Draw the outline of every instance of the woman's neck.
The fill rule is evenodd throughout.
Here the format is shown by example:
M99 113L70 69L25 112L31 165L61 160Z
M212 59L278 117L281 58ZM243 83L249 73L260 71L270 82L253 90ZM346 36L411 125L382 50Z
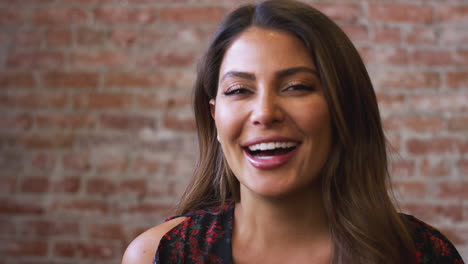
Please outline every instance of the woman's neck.
M241 201L236 204L234 222L234 239L241 239L237 242L249 242L256 245L261 248L274 248L277 246L284 248L284 241L289 241L290 246L292 242L297 246L301 244L321 243L325 240L329 240L329 232L327 220L323 206L320 188L312 188L281 197L275 198L257 196L243 187L241 187Z

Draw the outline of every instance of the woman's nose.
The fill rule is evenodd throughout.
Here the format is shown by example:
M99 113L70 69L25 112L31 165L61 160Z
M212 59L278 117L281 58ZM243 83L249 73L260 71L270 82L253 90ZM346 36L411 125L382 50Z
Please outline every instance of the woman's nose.
M258 126L268 127L276 123L283 121L284 117L284 113L280 104L279 98L275 95L271 94L262 94L257 96L257 100L254 100L251 115L251 121L253 125Z

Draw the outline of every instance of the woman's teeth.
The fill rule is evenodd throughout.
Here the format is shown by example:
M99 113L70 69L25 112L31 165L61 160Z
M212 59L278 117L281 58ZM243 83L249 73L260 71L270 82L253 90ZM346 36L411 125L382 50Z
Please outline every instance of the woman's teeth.
M283 148L281 149L286 149L291 148L297 146L297 143L293 142L270 142L266 143L261 143L249 146L248 149L251 151L260 151L273 150Z

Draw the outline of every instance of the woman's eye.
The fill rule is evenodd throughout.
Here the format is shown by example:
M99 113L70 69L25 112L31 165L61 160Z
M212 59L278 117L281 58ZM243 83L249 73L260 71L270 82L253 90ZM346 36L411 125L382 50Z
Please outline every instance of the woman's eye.
M232 89L228 91L224 92L224 95L228 96L235 95L244 94L249 92L247 89L243 88L234 88L236 89Z
M304 91L312 91L315 89L311 86L301 84L297 84L295 85L291 85L286 88L287 91L297 91L295 90Z

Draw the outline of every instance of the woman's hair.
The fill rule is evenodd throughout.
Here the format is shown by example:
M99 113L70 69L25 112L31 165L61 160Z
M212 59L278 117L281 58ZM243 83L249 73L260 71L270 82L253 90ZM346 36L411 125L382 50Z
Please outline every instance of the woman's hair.
M409 228L397 212L388 193L389 179L385 139L382 128L376 97L369 77L363 62L354 46L342 30L325 15L308 5L292 1L271 0L254 5L245 5L231 12L221 24L199 66L194 93L194 106L199 144L199 159L193 180L180 201L178 210L180 214L207 207L222 204L229 199L240 201L239 183L225 160L221 147L217 139L216 127L210 113L209 101L216 97L220 67L225 53L231 43L243 32L251 26L288 32L301 40L309 51L317 69L331 117L332 135L332 148L321 175L323 198L323 203L328 220L333 243L333 263L412 263L415 257L415 250L410 233Z

